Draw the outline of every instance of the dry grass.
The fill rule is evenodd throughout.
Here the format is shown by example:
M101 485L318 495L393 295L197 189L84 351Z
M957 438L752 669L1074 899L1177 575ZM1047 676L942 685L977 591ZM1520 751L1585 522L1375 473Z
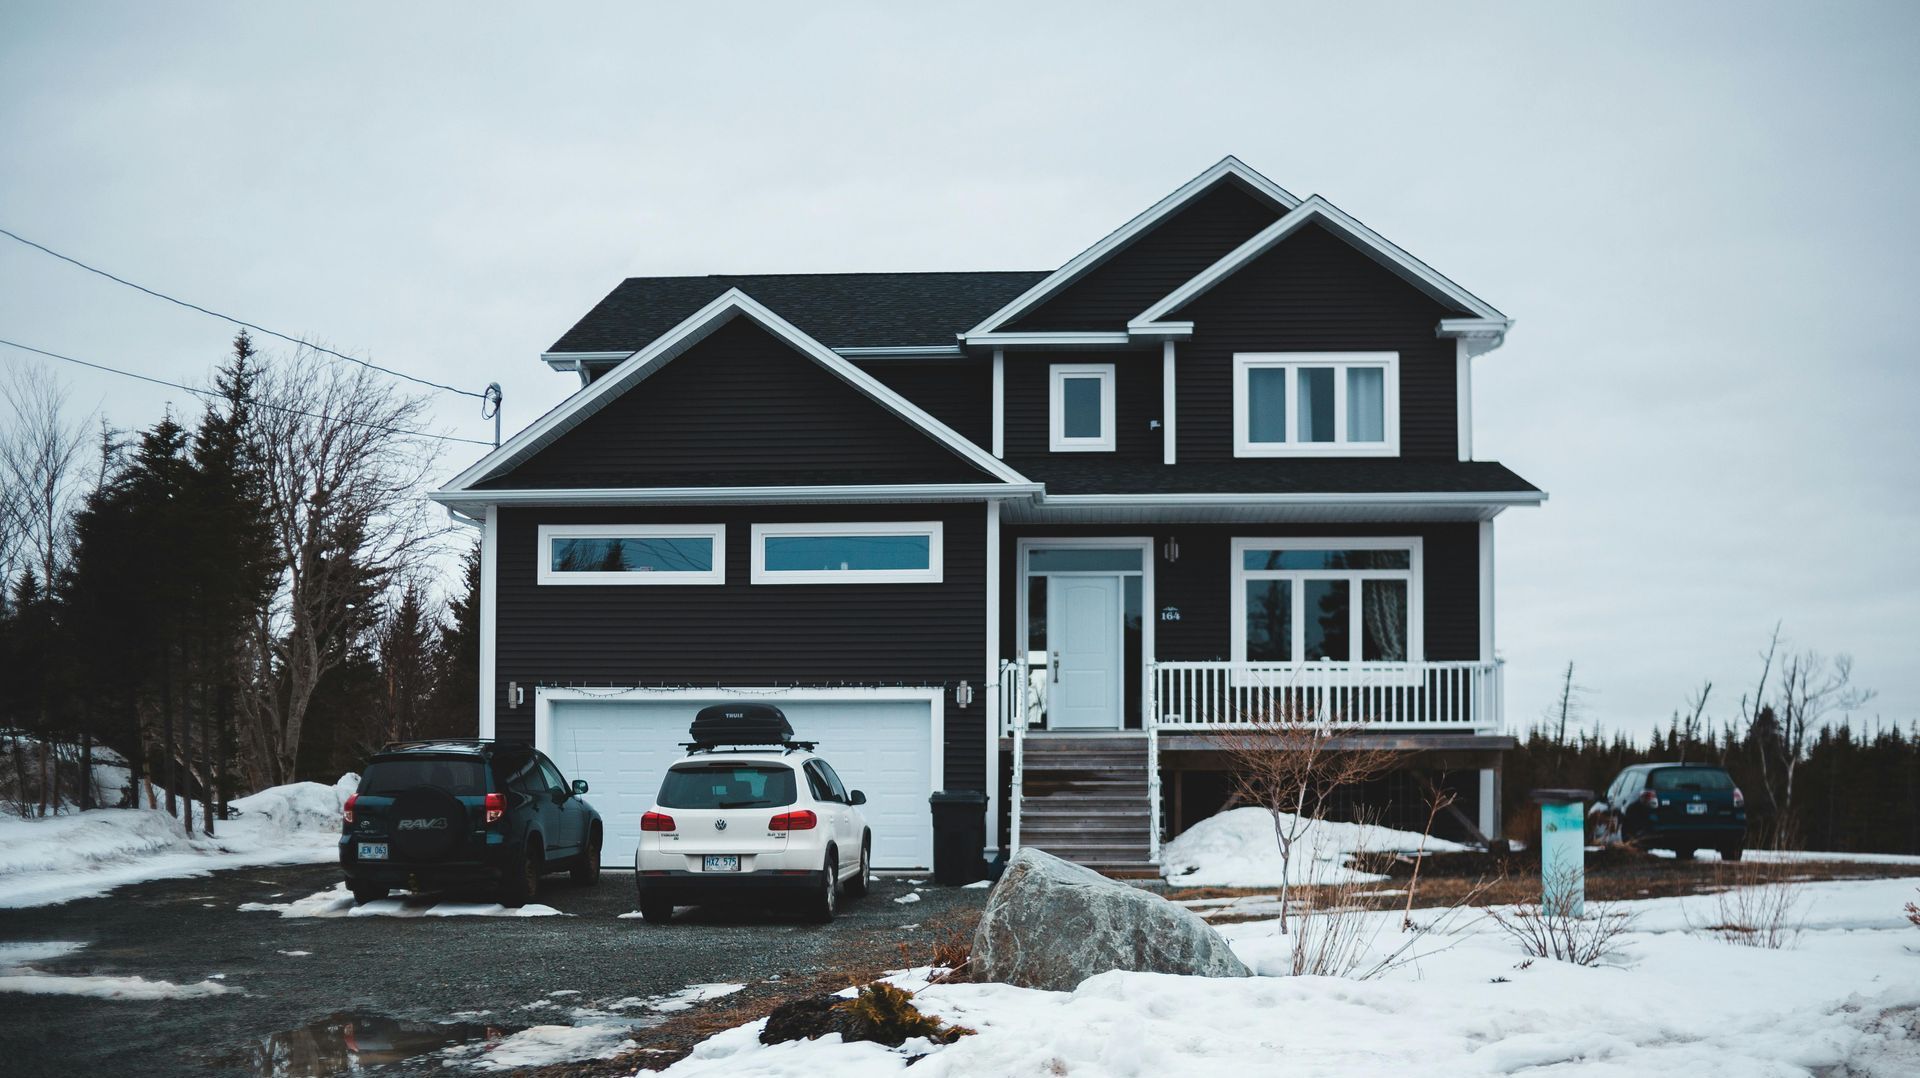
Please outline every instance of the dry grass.
M1790 866L1740 862L1716 866L1719 889L1714 895L1714 912L1701 924L1689 914L1690 929L1738 945L1768 949L1781 949L1792 946L1801 932L1805 917L1799 913L1803 895L1795 888Z
M1549 897L1486 910L1486 916L1533 958L1550 958L1583 966L1595 965L1619 953L1620 937L1632 927L1633 915L1600 903L1578 914L1571 899L1577 875L1569 871L1565 876L1557 875L1545 886Z

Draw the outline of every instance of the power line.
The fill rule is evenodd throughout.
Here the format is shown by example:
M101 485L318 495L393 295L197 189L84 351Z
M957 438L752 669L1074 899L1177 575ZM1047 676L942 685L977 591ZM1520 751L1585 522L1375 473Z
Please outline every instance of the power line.
M186 392L210 401L226 399L222 394L113 367L41 349L0 338L0 344L34 354ZM435 434L317 413L242 397L248 405L265 409L368 428L398 435L477 445L492 448L494 443L455 436Z
M1 227L0 234L82 269L157 298L299 346L303 346L382 373L436 389L485 400L489 399L486 393L466 390L411 375L249 322L152 289L81 261Z

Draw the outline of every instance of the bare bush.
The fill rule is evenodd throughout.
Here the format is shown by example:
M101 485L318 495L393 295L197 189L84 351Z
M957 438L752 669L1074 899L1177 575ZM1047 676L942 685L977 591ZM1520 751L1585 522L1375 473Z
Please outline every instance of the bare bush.
M1603 905L1576 914L1571 898L1580 885L1571 872L1562 877L1543 880L1545 897L1540 902L1488 908L1485 915L1501 930L1518 943L1526 954L1536 958L1549 958L1584 966L1595 965L1619 953L1622 935L1631 929L1632 914Z
M1920 905L1910 900L1904 908L1908 920L1916 927L1920 927Z
M1721 888L1714 895L1714 911L1698 923L1690 909L1686 917L1691 930L1737 945L1768 949L1782 949L1792 946L1803 929L1804 917L1800 915L1801 894L1788 879L1784 866L1744 862L1722 865L1715 877Z

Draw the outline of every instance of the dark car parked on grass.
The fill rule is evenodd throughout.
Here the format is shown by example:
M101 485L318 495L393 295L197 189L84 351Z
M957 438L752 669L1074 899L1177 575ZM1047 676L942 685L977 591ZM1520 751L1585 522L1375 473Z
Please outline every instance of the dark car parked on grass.
M443 740L390 744L372 758L363 771L357 793L346 801L339 857L349 889L360 903L384 897L395 887L434 889L477 884L495 887L500 903L517 908L534 898L543 874L568 869L577 883L597 882L604 829L599 814L581 797L589 790L584 780L568 784L550 760L526 744Z
M1701 764L1655 763L1625 768L1588 812L1596 840L1628 843L1647 848L1668 850L1690 858L1698 848L1715 849L1726 860L1739 860L1743 854L1746 819L1744 796L1724 768Z

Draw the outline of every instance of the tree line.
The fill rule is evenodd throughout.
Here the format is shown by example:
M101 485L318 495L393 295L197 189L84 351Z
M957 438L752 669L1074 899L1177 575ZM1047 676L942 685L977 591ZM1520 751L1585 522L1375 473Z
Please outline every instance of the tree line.
M479 554L470 549L453 588L438 587L436 568L458 541L418 495L437 459L430 440L417 433L426 405L364 368L337 367L308 349L266 358L242 331L211 381L197 417L166 416L143 430L91 429L69 417L64 392L51 377L28 367L0 384L0 666L9 673L0 696L0 793L16 813L39 815L100 805L95 764L122 763L130 774L112 803L158 807L208 834L238 793L301 779L331 781L388 739L472 735L477 704Z

